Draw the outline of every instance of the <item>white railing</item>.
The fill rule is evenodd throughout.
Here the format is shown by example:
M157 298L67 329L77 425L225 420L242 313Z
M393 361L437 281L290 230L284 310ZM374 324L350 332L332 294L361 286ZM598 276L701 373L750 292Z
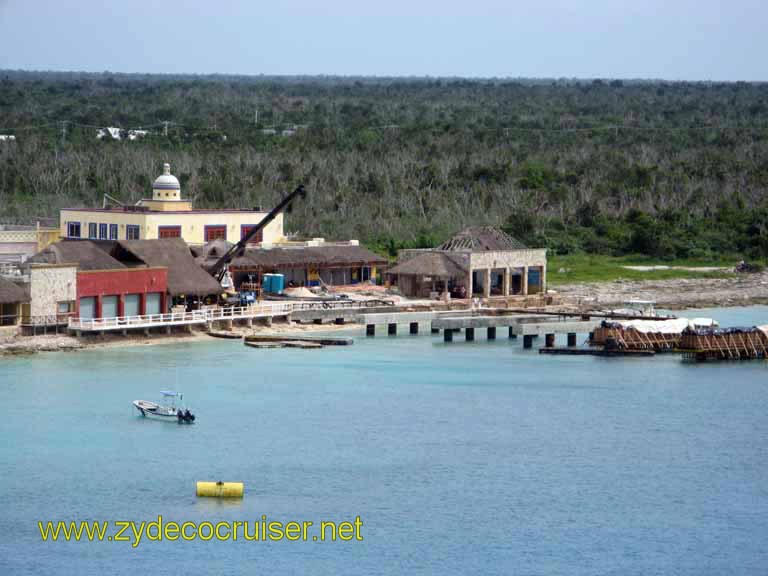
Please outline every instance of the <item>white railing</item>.
M69 318L68 328L72 330L93 331L116 330L192 324L200 324L218 320L258 318L263 317L283 316L295 311L308 310L319 310L353 308L364 308L381 301L353 301L343 300L336 302L275 302L261 303L245 306L222 307L198 310L189 312L174 312L162 314L139 315L101 318Z
M207 321L209 311L203 310L188 312L175 312L163 314L155 314L100 318L69 318L68 328L75 330L109 330L151 327L165 325L177 325L203 323Z

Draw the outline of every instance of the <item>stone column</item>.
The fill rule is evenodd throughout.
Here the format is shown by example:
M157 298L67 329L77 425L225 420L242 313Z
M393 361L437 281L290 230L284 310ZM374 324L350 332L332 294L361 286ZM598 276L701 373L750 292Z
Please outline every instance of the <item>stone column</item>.
M483 276L483 293L485 298L489 298L491 291L491 268L485 268Z
M471 268L471 266L468 274L466 290L467 290L467 296L470 300L472 299L473 289L473 273Z
M521 288L522 294L528 296L528 266L524 266L522 269Z
M541 292L542 294L546 294L546 263L541 266L541 274L540 278L541 288Z
M511 272L509 267L505 267L503 274L503 295L507 298L510 294L510 280Z

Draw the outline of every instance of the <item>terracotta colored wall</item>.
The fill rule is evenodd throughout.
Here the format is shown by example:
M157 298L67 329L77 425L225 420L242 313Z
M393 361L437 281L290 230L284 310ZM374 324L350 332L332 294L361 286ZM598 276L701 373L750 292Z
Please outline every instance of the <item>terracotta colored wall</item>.
M163 293L167 292L167 268L136 268L132 269L105 270L99 271L77 271L77 297L121 295L130 294L139 294L156 292Z

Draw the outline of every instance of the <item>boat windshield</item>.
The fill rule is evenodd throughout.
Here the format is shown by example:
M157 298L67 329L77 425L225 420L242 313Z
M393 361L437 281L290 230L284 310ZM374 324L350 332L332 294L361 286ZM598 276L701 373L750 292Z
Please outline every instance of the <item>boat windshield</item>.
M177 398L180 405L181 405L183 398L182 393L172 391L164 390L160 392L166 404L171 408L175 409Z

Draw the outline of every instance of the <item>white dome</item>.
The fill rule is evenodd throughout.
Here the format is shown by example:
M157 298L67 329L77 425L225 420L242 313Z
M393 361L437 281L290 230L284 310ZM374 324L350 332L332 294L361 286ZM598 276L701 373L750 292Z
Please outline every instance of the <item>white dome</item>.
M177 178L170 173L170 164L166 163L163 165L164 169L164 173L158 177L157 177L152 186L153 190L180 190L180 184Z

